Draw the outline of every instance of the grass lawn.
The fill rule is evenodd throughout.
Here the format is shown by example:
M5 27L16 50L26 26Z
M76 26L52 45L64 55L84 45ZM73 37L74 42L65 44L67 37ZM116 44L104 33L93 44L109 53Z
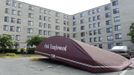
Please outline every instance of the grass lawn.
M42 57L42 56L34 54L20 54L10 53L6 53L4 54L0 54L0 58L20 58L27 57L34 58L38 58Z

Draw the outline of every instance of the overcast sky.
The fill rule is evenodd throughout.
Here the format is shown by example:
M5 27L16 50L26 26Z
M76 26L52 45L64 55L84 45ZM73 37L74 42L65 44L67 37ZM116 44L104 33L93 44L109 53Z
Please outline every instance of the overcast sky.
M68 14L73 15L71 14L75 14L79 12L87 10L92 8L106 4L110 2L110 0L18 0L20 1L28 3L39 6L50 9L54 10Z

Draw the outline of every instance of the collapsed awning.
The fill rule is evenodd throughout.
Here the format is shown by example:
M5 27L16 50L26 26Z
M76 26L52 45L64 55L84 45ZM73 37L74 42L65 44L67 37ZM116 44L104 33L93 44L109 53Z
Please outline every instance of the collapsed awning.
M76 40L63 37L58 36L54 36L44 40L36 49L36 53L41 54L48 57L53 59L56 60L64 62L81 69L86 70L90 72L108 72L119 71L129 67L134 67L134 62L133 64L134 59L129 60L126 58L120 55L104 50L82 42Z

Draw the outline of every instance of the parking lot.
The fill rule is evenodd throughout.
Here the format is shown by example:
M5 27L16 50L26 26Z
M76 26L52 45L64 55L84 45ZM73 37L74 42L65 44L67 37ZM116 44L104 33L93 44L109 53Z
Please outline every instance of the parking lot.
M0 58L0 75L133 75L134 73L134 69L126 70L118 72L106 73L92 73L78 69L67 65L59 62L47 60L32 60L29 58L13 58L15 59L7 58Z

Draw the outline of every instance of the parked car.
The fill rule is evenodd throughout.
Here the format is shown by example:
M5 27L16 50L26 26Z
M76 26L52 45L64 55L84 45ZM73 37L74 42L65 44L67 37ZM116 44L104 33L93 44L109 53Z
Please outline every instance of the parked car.
M131 49L127 46L114 46L110 51L114 52L128 58L131 58Z

